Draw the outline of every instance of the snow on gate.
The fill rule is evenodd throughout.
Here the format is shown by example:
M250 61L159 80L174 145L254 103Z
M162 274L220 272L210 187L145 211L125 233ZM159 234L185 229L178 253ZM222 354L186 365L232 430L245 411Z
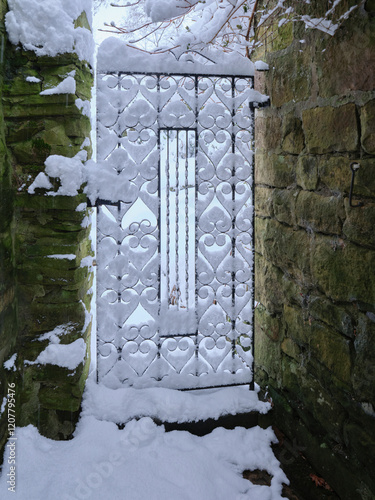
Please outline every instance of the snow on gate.
M112 389L122 386L146 387L155 386L184 389L252 383L253 348L252 333L253 303L253 195L252 191L253 139L253 103L259 95L253 89L253 78L249 69L247 75L231 76L232 67L221 67L219 75L203 64L180 62L154 64L157 56L132 56L136 51L128 49L127 57L122 54L127 71L103 70L98 73L98 162L101 174L98 180L97 265L98 379Z

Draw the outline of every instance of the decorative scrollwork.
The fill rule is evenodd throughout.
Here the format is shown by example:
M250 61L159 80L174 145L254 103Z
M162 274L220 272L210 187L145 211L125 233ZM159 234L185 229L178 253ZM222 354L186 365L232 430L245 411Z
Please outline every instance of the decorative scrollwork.
M107 200L98 205L98 286L98 377L109 387L119 387L124 384L136 387L159 385L178 388L205 387L250 382L252 378L252 228L253 206L252 192L253 126L248 103L252 85L251 78L190 75L154 75L115 73L98 76L98 162L102 183L97 186L98 199Z

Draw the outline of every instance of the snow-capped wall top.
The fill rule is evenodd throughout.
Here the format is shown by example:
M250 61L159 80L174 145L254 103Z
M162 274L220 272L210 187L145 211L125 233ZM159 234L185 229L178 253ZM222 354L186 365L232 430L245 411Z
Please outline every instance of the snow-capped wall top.
M86 12L87 17L91 25L91 0L8 0L9 11L6 15L5 22L10 41L14 44L21 43L24 49L33 51L39 56L47 55L53 57L58 54L76 52L80 59L93 63L94 46L91 33L88 29L80 27L75 28L74 23L82 12Z
M235 53L216 52L216 58L214 51L207 52L207 64L204 64L205 58L201 57L198 63L196 54L190 53L185 53L177 60L175 56L170 52L166 52L157 54L152 54L130 47L123 41L114 37L110 37L103 41L99 48L98 54L97 65L98 71L125 71L142 73L147 72L156 72L166 74L174 73L183 74L208 74L250 76L254 74L254 64L248 59Z

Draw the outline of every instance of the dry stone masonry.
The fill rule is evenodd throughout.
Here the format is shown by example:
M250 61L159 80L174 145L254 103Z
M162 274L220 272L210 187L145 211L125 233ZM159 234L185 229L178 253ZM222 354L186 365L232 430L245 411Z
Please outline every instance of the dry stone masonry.
M59 155L71 158L82 150L92 153L89 138L91 127L85 103L90 100L93 80L91 68L74 53L66 53L55 57L41 56L13 45L7 39L3 21L8 2L1 0L1 7L1 75L0 85L2 96L0 111L0 186L1 193L0 238L0 403L6 395L9 381L16 383L16 421L18 426L33 424L46 436L56 439L65 439L71 436L78 415L89 362L90 306L90 289L92 281L88 257L92 254L86 197L82 192L76 196L45 196L45 189L36 189L33 195L27 189L38 173L45 170L44 161L51 155ZM69 346L76 341L82 353L80 361L56 364L53 360L56 352L68 352ZM56 93L50 92L70 76L70 93ZM3 410L0 423L0 435L2 440L7 438L6 421L7 414ZM89 30L86 14L82 12L75 24ZM56 179L53 188L57 188L60 182Z
M257 112L256 129L255 205L256 209L256 325L255 338L256 380L269 390L274 402L275 423L291 440L296 439L316 469L343 499L370 499L375 493L374 471L375 421L375 241L374 237L375 217L375 18L374 2L367 1L331 36L317 30L306 29L300 21L276 29L277 37L257 51L256 56L270 64L268 74L258 73L258 89L270 95L271 107ZM351 176L350 163L358 161L361 166L355 177L353 204L364 203L359 209L348 206ZM340 15L358 2L348 1L340 4ZM311 17L321 17L317 6L311 5Z

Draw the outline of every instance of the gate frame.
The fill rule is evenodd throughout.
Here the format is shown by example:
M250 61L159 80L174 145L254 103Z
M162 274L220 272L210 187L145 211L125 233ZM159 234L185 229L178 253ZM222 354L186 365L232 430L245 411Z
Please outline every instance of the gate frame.
M252 216L251 221L252 227L251 246L252 244L251 266L252 290L251 288L252 316L252 325L251 345L252 360L251 367L252 378L250 382L235 383L231 384L189 388L175 389L183 391L213 389L241 386L249 385L249 390L254 390L255 386L255 312L256 305L255 296L255 191L255 181L254 177L255 171L255 109L264 108L270 106L270 101L269 97L261 96L266 98L260 101L252 100L248 102L252 127L249 131L251 136L250 142L252 151L254 152L250 161L250 176L252 180L250 187L252 199ZM148 76L157 77L157 92L160 92L160 77L179 77L183 76L190 77L194 77L195 91L197 96L198 78L226 78L231 80L231 87L233 93L235 79L245 78L250 80L252 89L254 90L254 75L241 75L207 73L177 72L157 72L123 71L97 71L97 74L102 76L106 75L120 78L125 75L130 76L138 75L144 77ZM160 134L161 130L190 130L195 131L195 156L197 156L199 139L197 127L177 127L173 128L159 127L157 135L157 150L159 151L158 166L158 190L160 194L160 175L161 169L160 142ZM127 203L120 200L114 202L107 200L97 198L93 204L88 197L87 202L88 206L96 209L96 215L99 205L117 206L120 210L120 203ZM98 345L99 341L98 337L97 320L96 323L96 357L98 357ZM161 282L160 277L161 269L159 266L159 298ZM199 112L196 108L195 112L196 124ZM159 237L158 247L160 256L160 251L161 239ZM99 377L98 369L96 369L96 377L98 383ZM197 192L197 177L194 184ZM233 134L232 134L232 149L234 145ZM158 105L157 112L159 117L160 110ZM161 208L159 203L159 222ZM96 237L96 248L97 250L98 241ZM96 290L98 290L98 285L96 281ZM96 301L99 296L96 293ZM175 338L172 334L171 338Z

